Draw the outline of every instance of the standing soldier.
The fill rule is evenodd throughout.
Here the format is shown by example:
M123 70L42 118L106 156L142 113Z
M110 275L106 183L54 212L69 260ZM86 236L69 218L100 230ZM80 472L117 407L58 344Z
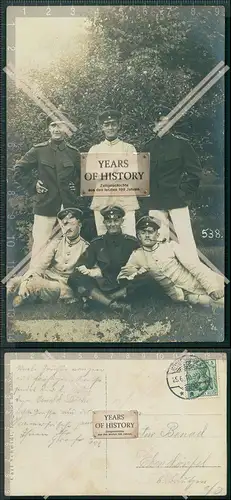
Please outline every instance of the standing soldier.
M50 135L50 139L45 142L35 145L16 163L14 177L16 182L22 185L34 199L34 221L32 234L33 236L33 242L31 260L31 265L39 251L45 246L52 234L56 221L56 215L60 208L76 207L79 193L80 161L80 155L77 149L69 144L65 140L66 122L47 117L47 122L48 128Z
M129 154L136 154L136 150L134 146L119 139L118 134L121 127L121 114L119 111L111 109L106 109L99 117L99 123L106 139L100 143L93 146L89 149L89 154L93 155L94 154L98 156L100 154L109 153L115 156L122 153ZM97 235L103 235L107 231L102 214L100 213L102 209L109 205L114 205L119 206L124 209L125 213L123 222L122 231L125 234L136 236L135 220L135 212L139 207L136 195L131 193L131 195L121 196L116 195L114 196L100 196L94 195L91 205L91 208L94 212Z
M149 215L161 221L160 232L160 239L169 239L169 226L168 217L170 216L178 241L193 258L198 259L198 254L193 234L188 206L197 191L200 183L201 173L201 165L195 152L188 140L171 133L167 133L161 137L156 136L143 146L142 150L150 153L150 197L145 199L144 203ZM167 117L162 117L163 122L167 123Z

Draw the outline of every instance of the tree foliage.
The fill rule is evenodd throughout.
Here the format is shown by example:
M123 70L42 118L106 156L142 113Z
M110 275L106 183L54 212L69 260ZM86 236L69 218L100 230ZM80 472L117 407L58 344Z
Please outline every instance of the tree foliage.
M91 145L101 140L101 134L96 123L98 113L109 105L121 110L123 114L123 124L122 137L133 144L139 149L140 145L152 137L155 122L162 107L169 111L224 58L224 14L222 8L207 7L149 6L128 6L98 7L94 12L90 11L86 24L88 35L82 45L81 56L79 48L78 34L76 34L76 51L63 55L57 64L53 65L46 72L37 70L30 73L29 78L55 106L62 105L68 111L69 119L77 126L77 132L73 134L70 142L82 151L87 151ZM204 168L212 170L220 175L223 171L223 103L224 97L223 80L219 80L187 113L175 126L175 131L188 138L196 149L202 161ZM44 114L33 101L20 90L9 84L8 93L8 161L9 183L11 183L11 169L16 160L34 144L47 139ZM14 209L19 214L31 213L31 201L25 195Z

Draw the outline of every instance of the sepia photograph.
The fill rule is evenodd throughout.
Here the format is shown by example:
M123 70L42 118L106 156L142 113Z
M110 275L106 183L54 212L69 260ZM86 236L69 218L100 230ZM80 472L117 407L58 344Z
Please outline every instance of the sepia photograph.
M7 273L4 281L7 292L7 341L12 342L95 342L101 343L220 342L224 341L225 287L229 283L225 275L225 151L224 146L225 124L225 79L228 68L225 64L225 8L221 6L183 6L163 5L53 6L11 6L7 8L7 64L4 69L7 81Z

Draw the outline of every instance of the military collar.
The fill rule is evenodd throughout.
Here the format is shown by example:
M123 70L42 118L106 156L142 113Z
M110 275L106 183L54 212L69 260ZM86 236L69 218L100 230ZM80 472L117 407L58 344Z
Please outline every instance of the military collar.
M65 240L68 245L69 246L73 246L79 242L81 238L79 235L75 240L70 240L66 237L65 236Z
M157 242L151 249L143 246L144 247L142 247L145 252L149 252L150 253L154 252L159 248L160 244L160 242Z
M112 146L119 143L121 141L119 140L121 139L117 138L115 139L111 141L110 141L106 139L105 139L104 143L105 143L110 146Z
M123 237L123 234L121 230L119 233L109 234L108 232L104 235L106 239L112 240L120 238L122 235Z
M49 139L49 144L52 149L56 151L59 150L64 150L66 147L66 142L64 140L60 142L56 142L51 139Z

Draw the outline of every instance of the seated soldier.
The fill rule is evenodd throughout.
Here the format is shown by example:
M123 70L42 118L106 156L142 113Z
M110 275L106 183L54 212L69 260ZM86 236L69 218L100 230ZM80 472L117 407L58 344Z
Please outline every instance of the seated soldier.
M57 216L62 233L62 236L56 237L49 241L44 250L40 252L36 259L33 262L33 266L23 276L13 278L8 284L8 293L17 293L13 303L16 306L20 305L25 299L33 300L37 298L45 301L63 299L71 299L73 295L71 290L67 284L68 278L73 271L79 258L89 245L80 235L81 225L83 215L82 211L76 208L67 208L58 212Z
M154 278L163 288L167 295L176 301L185 301L194 304L210 305L215 304L220 306L224 306L224 280L222 276L214 272L200 261L198 262L186 255L183 247L174 241L168 242L158 241L158 234L159 226L151 217L145 216L140 219L137 223L137 236L140 243L141 247L133 252L126 265L122 268L118 278L120 283L123 279L132 280L143 274L143 278L146 272L147 279Z
M122 266L125 265L133 251L138 248L138 241L132 236L122 233L122 229L123 219L125 212L121 206L107 206L100 211L105 225L107 229L107 233L92 240L89 246L79 259L77 263L77 270L68 278L68 284L74 292L81 293L87 304L89 298L113 309L127 310L131 308L128 304L120 303L117 300L126 298L126 288L118 283L117 278Z

